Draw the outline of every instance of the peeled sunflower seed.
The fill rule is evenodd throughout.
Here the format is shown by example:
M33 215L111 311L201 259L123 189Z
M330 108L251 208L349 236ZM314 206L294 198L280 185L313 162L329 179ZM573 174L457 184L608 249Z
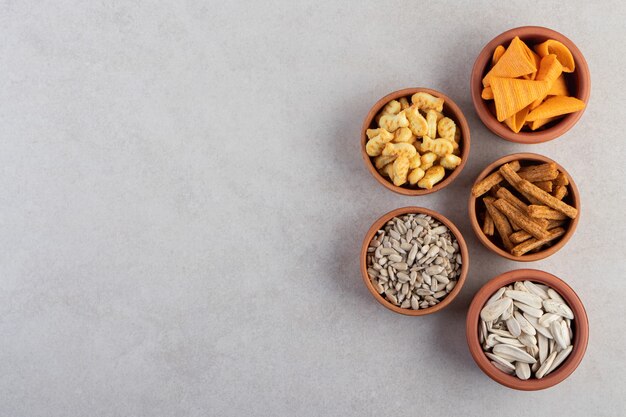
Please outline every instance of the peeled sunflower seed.
M480 316L482 320L487 321L491 321L495 320L504 312L508 309L512 302L511 298L503 298L496 301L491 304L485 306L481 311Z
M573 346L569 346L564 350L558 352L552 364L546 373L547 374L551 372L563 362L569 355L573 349Z
M556 357L557 353L558 352L553 352L553 353L549 355L547 359L545 361L540 367L535 374L536 378L539 379L543 378L546 375L554 361Z
M520 326L522 332L523 332L530 335L534 335L536 334L536 330L535 329L526 319L519 311L515 311L514 316Z
M527 305L527 304L522 303L515 301L517 302L514 302L515 306L525 313L525 314L538 318L542 316L544 312L539 308L535 308Z
M530 378L531 374L531 370L529 364L522 362L516 362L515 365L515 372L518 378L524 380L526 380Z
M553 313L565 317L569 319L573 319L574 317L572 310L566 305L562 302L553 299L543 300L543 307L546 312Z
M538 320L538 324L544 327L549 327L552 322L560 319L562 317L558 315L553 313L546 313L541 316Z
M555 341L562 350L567 348L569 344L566 334L564 332L560 321L553 321L550 325L550 330L552 334Z
M512 358L516 361L526 362L531 364L536 362L536 359L528 353L517 347L505 344L498 344L493 347L493 353L505 359L507 358Z
M539 296L532 294L529 292L520 291L512 290L507 290L504 295L514 300L534 308L540 309L542 306L542 300Z
M524 281L524 285L529 292L538 296L543 300L548 299L549 297L548 293L540 287L530 281Z
M510 370L514 370L515 366L510 362L494 354L490 353L486 353L487 358L488 357L502 366Z

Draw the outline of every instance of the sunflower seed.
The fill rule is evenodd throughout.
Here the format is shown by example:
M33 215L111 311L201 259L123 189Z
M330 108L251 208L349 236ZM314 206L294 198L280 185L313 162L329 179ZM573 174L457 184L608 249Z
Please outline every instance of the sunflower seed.
M557 352L553 352L553 353L549 355L545 361L539 368L535 374L536 379L540 379L545 376L556 358Z
M529 365L527 363L521 362L519 362L519 361L515 363L515 372L517 377L522 380L526 380L530 378L531 374L531 370Z
M539 349L539 359L542 363L543 362L547 356L548 352L548 339L542 334L540 333L536 335L536 343Z
M509 374L513 374L514 371L511 370L503 366L497 362L495 361L491 361L491 364L498 369L503 372Z
M401 255L397 254L389 254L388 257L389 261L396 262L400 262L404 259L403 258Z
M540 333L549 339L552 339L553 337L549 329L543 326L539 325L539 324L536 317L531 316L526 313L523 314L527 320L535 329L538 333Z
M492 335L490 336L494 336L495 341L505 344L507 344L518 347L523 347L525 346L516 339L504 337L499 335Z
M549 368L547 372L545 373L546 375L551 372L559 366L569 355L573 349L573 348L574 347L570 346L563 350L559 352L558 352L552 364Z
M491 333L495 335L497 335L509 338L513 338L513 336L509 331L500 329L492 328L488 331Z
M543 300L543 307L546 312L557 314L561 316L565 317L569 319L573 319L574 317L572 310L568 306L562 302L553 299Z
M514 300L534 308L541 309L543 300L540 297L529 292L513 290L507 290L504 295Z
M523 332L530 335L535 335L536 331L534 327L528 322L519 311L515 311L514 314L515 319L516 319L520 326L522 332Z
M526 333L522 333L518 338L519 341L523 346L528 347L536 346L537 344L537 338L534 336Z
M493 347L492 351L495 355L499 356L504 359L511 358L516 361L526 362L531 364L536 362L535 358L526 352L519 348L511 345L505 344L498 344Z
M538 324L544 327L549 327L552 322L557 320L561 318L559 315L551 313L546 313L541 316L538 320Z
M492 321L498 318L502 313L508 309L512 302L511 298L503 298L496 301L491 304L487 305L481 310L480 317L485 321Z
M526 304L515 301L514 305L524 312L525 318L527 314L528 315L537 318L541 317L543 314L543 310L529 306Z
M565 303L565 300L554 290L550 288L550 289L547 290L547 295L548 293L549 298L562 303Z
M550 330L552 334L554 339L560 348L562 350L567 348L568 346L567 338L563 331L564 330L561 325L561 321L554 321L550 323Z
M500 299L506 290L506 288L504 287L502 287L488 299L485 305L487 305L491 304Z
M487 352L486 351L485 355L492 360L496 362L506 368L510 370L514 370L515 369L514 365L510 362L494 354Z
M543 289L537 285L530 281L524 281L523 284L525 287L529 292L538 296L543 300L548 299L549 297L548 293Z
M517 320L513 317L510 317L506 320L507 328L511 333L514 337L519 337L521 334L521 329L520 325Z

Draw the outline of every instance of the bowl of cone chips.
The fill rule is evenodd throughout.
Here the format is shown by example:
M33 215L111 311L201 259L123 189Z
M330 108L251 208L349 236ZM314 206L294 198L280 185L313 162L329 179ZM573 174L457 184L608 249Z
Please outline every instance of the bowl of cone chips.
M572 127L581 117L589 97L590 89L589 71L583 55L568 38L550 29L538 27L523 27L510 30L498 36L485 47L477 59L472 72L471 87L474 105L480 118L489 129L504 139L521 143L540 143L559 137Z

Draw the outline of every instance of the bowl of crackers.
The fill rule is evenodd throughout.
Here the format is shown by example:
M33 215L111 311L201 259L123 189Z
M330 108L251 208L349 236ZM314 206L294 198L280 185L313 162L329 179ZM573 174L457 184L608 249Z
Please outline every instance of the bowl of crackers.
M408 88L391 93L377 101L367 114L362 127L361 138L361 150L363 159L369 171L377 181L390 190L400 194L412 196L430 194L447 186L460 174L469 156L470 140L469 126L460 108L446 95L438 91L425 88Z
M469 200L469 214L472 227L477 237L484 246L501 256L512 260L526 262L543 259L559 251L574 234L580 215L580 194L571 177L563 167L551 159L541 155L530 153L519 153L502 157L486 167L478 176L472 188Z
M475 61L471 76L471 96L478 116L489 130L506 140L521 143L540 143L554 139L562 135L575 125L582 115L590 95L591 84L589 70L584 56L572 41L560 33L544 27L528 26L512 29L499 35L485 46Z

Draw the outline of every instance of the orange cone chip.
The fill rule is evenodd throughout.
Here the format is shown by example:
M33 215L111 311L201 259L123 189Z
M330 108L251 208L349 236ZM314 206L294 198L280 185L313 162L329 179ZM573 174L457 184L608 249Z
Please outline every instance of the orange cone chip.
M498 45L494 51L492 57L492 65L495 65L499 60L502 56L506 50L503 45Z
M549 86L546 81L536 81L506 78L494 77L491 80L491 86L493 91L498 121L502 122L547 93Z
M534 131L547 124L557 119L559 117L553 117L551 118L540 119L530 122L528 122L531 130Z
M504 120L505 124L514 132L516 133L520 132L526 121L527 116L530 111L530 106L528 106L523 109L512 116Z
M506 77L513 78L523 76L531 73L537 71L537 68L532 57L528 53L525 46L519 37L515 37L510 44L502 56L498 61L491 69L483 79L483 86L486 87L491 84L491 79L495 77Z
M542 57L546 56L550 54L555 54L557 58L563 67L563 72L570 73L574 71L575 67L574 59L571 53L567 47L562 43L552 39L550 39L540 44L535 46L535 51Z
M556 79L552 85L552 86L548 92L548 95L553 96L558 95L562 96L566 96L568 95L568 91L565 79L563 75L561 75Z
M579 111L585 108L585 103L577 98L564 96L555 96L547 99L538 107L530 112L526 120L531 121L531 122L536 120L549 118ZM494 88L494 96L497 96Z
M556 55L550 54L541 59L538 70L537 75L535 79L538 81L548 81L550 88L557 79L558 79L562 72L562 66L558 60ZM539 106L545 97L544 96L536 100L530 105L530 109L533 109Z
M482 91L481 96L482 99L487 100L493 100L493 98L494 98L492 89L489 85L489 87L485 87Z

